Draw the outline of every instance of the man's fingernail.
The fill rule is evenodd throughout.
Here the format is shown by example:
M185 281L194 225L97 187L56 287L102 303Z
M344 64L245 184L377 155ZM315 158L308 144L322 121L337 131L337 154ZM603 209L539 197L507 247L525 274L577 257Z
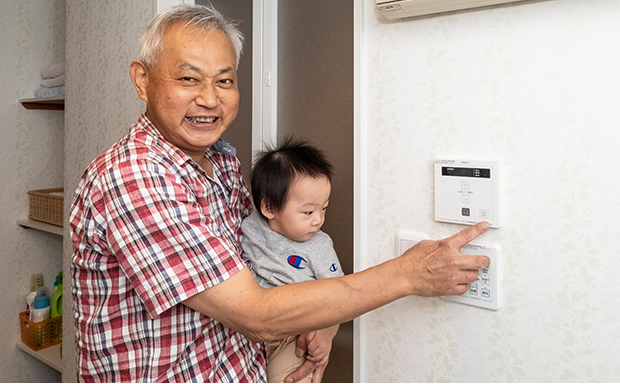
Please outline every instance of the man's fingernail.
M305 352L303 349L298 349L300 348L296 349L296 356L299 358L303 357Z

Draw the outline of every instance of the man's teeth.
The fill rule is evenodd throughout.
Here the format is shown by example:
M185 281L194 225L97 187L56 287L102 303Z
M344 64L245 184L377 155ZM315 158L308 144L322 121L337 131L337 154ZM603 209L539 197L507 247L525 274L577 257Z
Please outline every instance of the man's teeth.
M218 118L214 117L187 117L188 120L193 123L213 123Z

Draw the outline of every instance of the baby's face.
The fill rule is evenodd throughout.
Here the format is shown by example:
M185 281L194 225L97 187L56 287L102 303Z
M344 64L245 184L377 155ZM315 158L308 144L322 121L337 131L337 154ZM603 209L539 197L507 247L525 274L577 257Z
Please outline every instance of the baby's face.
M328 178L324 176L316 178L305 176L298 176L292 186L286 203L281 211L276 213L273 219L268 220L270 228L288 238L295 241L301 242L310 240L321 227L324 222L326 209L329 203L329 198L331 191L331 184Z

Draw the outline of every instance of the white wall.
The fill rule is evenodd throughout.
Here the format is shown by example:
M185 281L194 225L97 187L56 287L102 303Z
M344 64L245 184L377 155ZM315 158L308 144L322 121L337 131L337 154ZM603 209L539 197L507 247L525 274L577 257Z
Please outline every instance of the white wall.
M3 1L0 16L0 135L0 249L2 293L2 310L0 314L0 369L3 382L49 382L60 381L60 373L35 359L15 347L15 342L21 338L20 324L18 314L25 309L25 297L30 290L30 276L34 273L43 273L47 288L52 292L56 274L62 270L62 237L34 230L28 230L16 225L16 220L27 218L29 210L29 199L26 191L62 187L63 157L63 112L26 110L18 103L18 99L34 97L33 92L41 80L40 72L44 66L62 61L64 57L65 0L21 0L17 1Z
M552 0L508 7L391 23L374 13L373 2L364 2L362 25L360 150L362 227L359 236L362 268L394 257L394 232L402 229L423 233L434 239L451 235L463 227L434 222L432 160L437 157L497 159L503 164L503 228L491 230L480 241L500 247L503 260L503 306L496 312L420 297L405 298L361 318L361 380L373 382L409 382L440 381L475 382L620 381L620 183L618 154L620 110L620 3L616 0Z

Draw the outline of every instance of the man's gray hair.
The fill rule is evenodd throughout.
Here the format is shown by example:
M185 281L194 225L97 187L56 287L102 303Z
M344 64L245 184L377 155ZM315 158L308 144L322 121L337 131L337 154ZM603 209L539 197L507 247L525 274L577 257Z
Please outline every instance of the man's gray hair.
M184 26L193 26L207 31L220 30L224 32L231 42L235 50L237 63L238 67L240 57L242 53L244 37L238 28L237 23L227 19L219 12L211 6L197 5L176 5L165 9L156 15L147 27L140 40L140 48L139 61L143 62L147 67L152 67L155 63L157 57L163 49L164 37L167 30L170 26L178 22L184 23Z

